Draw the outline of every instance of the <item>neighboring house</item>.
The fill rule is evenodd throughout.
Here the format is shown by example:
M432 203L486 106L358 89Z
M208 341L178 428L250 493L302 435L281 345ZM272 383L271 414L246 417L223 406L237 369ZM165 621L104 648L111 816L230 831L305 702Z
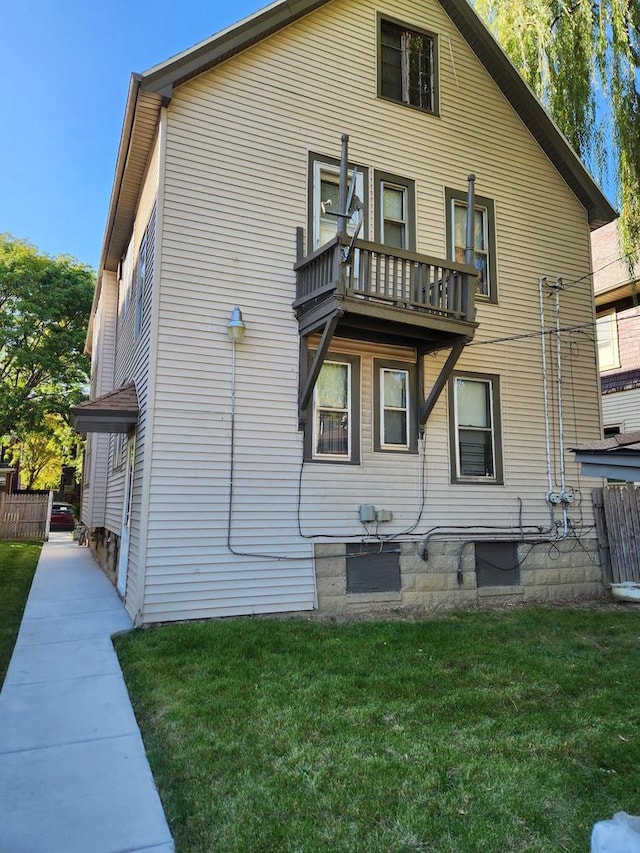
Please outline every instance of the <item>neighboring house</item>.
M608 438L618 434L640 430L640 302L638 288L640 273L636 270L630 270L620 246L616 221L595 231L592 235L592 253L594 294L596 306L598 351L601 382L604 437Z
M12 491L12 484L16 470L7 463L3 461L0 461L0 492L8 494Z
M131 81L88 339L92 360L91 402L75 409L77 429L88 433L82 513L96 555L115 580L136 623L232 615L319 610L327 614L400 608L411 610L593 594L602 589L586 481L563 449L601 436L595 346L562 333L563 384L551 335L541 335L541 300L547 332L554 322L555 294L539 279L574 281L590 275L590 232L616 215L556 128L465 0L282 0ZM595 322L590 289L572 286L559 293L561 326Z
M612 478L616 481L635 481L640 479L640 430L628 433L620 433L600 441L587 444L572 449L583 473L589 476Z

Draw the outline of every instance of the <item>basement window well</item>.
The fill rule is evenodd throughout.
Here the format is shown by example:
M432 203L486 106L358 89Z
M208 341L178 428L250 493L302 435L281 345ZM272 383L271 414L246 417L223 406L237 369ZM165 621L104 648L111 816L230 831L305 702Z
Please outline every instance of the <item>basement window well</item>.
M346 585L347 593L399 592L401 588L400 561L399 547L398 543L391 543L380 550L380 543L369 543L365 544L355 543L346 545Z
M478 588L483 587L516 586L520 583L519 575L518 546L516 542L475 542L475 565L477 584Z

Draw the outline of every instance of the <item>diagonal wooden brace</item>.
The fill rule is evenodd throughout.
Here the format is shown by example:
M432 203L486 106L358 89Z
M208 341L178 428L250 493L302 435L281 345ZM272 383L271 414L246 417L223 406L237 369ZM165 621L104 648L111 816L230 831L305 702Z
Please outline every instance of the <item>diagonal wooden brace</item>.
M418 426L422 433L424 426L453 370L463 350L467 340L464 338L453 345L449 355L438 376L427 398L420 409Z
M343 312L337 311L331 317L325 325L319 344L308 372L305 377L304 370L307 362L306 355L307 350L306 339L301 339L299 368L300 372L299 408L298 416L299 422L299 429L304 429L306 421L306 409L323 363L331 343L336 327Z

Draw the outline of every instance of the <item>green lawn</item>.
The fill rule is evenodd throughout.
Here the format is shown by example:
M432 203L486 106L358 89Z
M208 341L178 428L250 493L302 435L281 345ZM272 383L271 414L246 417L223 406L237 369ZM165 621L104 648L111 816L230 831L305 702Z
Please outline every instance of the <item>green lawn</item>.
M632 606L616 609L525 609L496 613L465 612L426 621L327 623L298 620L228 620L165 627L116 638L116 645L179 853L250 853L282 851L385 853L392 851L490 851L586 851L593 823L618 811L640 812L640 612Z
M15 642L26 602L41 549L41 543L28 543L0 541L0 687L4 680Z

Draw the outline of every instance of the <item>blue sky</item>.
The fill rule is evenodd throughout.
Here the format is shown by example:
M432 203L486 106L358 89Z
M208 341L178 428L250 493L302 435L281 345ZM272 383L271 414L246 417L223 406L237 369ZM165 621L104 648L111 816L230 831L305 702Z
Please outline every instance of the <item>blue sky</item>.
M4 0L0 33L0 78L4 82L0 135L0 230L28 240L48 255L69 254L96 268L99 258L130 74L146 70L268 4L263 0L234 0L233 4L217 0L183 0L179 3L160 0Z
M48 255L69 254L96 268L99 258L123 116L130 73L143 71L266 5L265 0L235 0L230 4L217 0L183 0L179 3L159 0L7 0L2 5L2 25L0 29L0 78L3 82L2 114L0 120L0 230L28 240Z

